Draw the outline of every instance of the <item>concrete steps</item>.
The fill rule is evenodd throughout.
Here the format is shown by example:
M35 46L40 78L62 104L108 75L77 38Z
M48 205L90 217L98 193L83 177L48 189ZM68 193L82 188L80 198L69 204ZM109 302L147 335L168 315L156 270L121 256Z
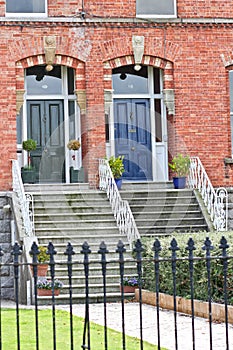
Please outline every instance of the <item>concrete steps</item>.
M118 260L119 256L116 252L118 241L122 240L128 253L125 256L125 274L129 276L134 276L136 272L135 265L132 259L129 245L126 236L120 236L109 202L108 202L106 194L98 190L89 189L86 184L78 184L66 185L53 184L49 185L25 185L25 192L33 193L34 205L34 211L35 231L39 244L47 246L49 242L53 243L57 253L54 257L56 263L55 276L64 283L59 296L56 296L56 303L69 303L69 288L67 272L67 256L63 254L65 253L68 241L72 244L75 254L73 257L72 283L73 289L73 302L78 302L82 303L85 299L85 279L83 263L84 254L81 254L82 246L85 241L89 244L91 250L89 270L89 285L90 301L95 302L103 300L103 292L101 264L101 256L98 252L101 242L104 241L107 246L108 252L106 256L107 260L116 260L107 265L107 277L106 281L107 301L114 301L119 300L121 296L119 285L119 265ZM51 297L38 297L39 304L51 303Z
M103 291L99 249L100 244L103 240L108 248L107 261L112 259L116 262L107 264L107 301L117 301L121 296L119 286L119 269L118 256L116 252L117 244L120 239L124 242L128 254L125 255L125 275L132 276L136 274L135 264L131 257L130 249L126 237L120 236L106 194L100 191L88 188L88 184L56 185L51 184L47 185L25 185L25 191L33 194L34 199L35 225L36 234L40 245L46 245L52 241L57 252L55 256L56 266L56 275L64 284L60 296L56 297L57 303L67 303L69 290L67 274L66 258L64 254L68 242L72 243L75 253L74 258L72 284L73 282L73 302L83 302L85 298L85 280L83 264L83 256L80 252L84 241L88 242L91 250L89 272L90 270L89 289L91 302L103 301ZM134 216L139 232L141 236L153 236L157 237L178 232L182 233L186 232L207 231L208 227L194 193L190 189L174 190L172 183L137 183L123 182L121 197L128 201ZM43 304L51 302L51 298L45 297L39 297L39 303Z
M173 189L172 183L165 183L162 188L155 183L134 183L124 182L121 191L121 197L128 201L135 219L139 232L141 236L154 236L167 235L176 232L184 233L185 232L208 231L208 227L196 197L193 191L189 189L177 190Z

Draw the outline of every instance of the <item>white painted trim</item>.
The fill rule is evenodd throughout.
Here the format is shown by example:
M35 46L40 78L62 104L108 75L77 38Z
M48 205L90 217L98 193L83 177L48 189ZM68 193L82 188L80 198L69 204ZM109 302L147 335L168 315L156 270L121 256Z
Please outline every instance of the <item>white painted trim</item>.
M153 181L168 181L168 161L167 148L168 144L167 139L167 126L166 109L163 100L163 77L162 70L160 70L160 87L161 93L155 95L154 93L153 67L148 65L148 85L149 93L141 94L113 94L113 100L122 99L139 99L141 98L149 100L150 104L151 131L151 135L152 169L152 177ZM154 100L159 98L161 101L161 112L162 134L163 139L162 142L156 143L156 128L155 119ZM113 106L112 106L110 114L109 128L110 132L110 154L113 155L115 154L114 123L114 119ZM163 170L163 179L159 178L159 175L157 167L157 157L156 146L159 150L163 149L163 157L164 161Z
M50 94L42 95L31 95L27 94L26 77L26 69L25 72L25 88L26 92L25 94L23 107L22 126L22 140L27 140L27 100L44 100L42 101L50 100L63 100L64 125L64 142L65 168L66 180L65 178L66 183L70 183L70 174L69 170L70 164L70 154L67 148L67 144L69 141L69 106L68 108L69 101L74 101L75 109L75 128L76 138L81 140L81 130L80 111L77 105L76 100L76 95L68 95L67 76L67 67L61 65L62 90L63 94L55 95L48 95ZM77 162L79 169L82 165L82 156L81 147L77 154L78 158ZM22 151L22 162L25 166L27 162L27 152Z
M109 114L110 112L109 119L109 138L110 154L108 155L115 155L115 140L114 119L114 102L113 102L110 107L110 109ZM108 150L109 152L109 147Z

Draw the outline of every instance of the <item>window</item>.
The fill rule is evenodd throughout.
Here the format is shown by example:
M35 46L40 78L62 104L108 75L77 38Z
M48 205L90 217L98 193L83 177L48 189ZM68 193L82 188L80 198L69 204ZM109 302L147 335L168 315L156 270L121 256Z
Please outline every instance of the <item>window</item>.
M161 17L162 18L169 18L176 17L176 12L177 14L176 7L176 0L136 0L136 13L137 17L153 18L153 17L157 18Z
M113 84L114 94L126 94L147 93L148 91L148 75L147 68L148 67L144 66L138 71L135 70L133 65L129 65L127 66L121 67L113 69Z
M47 0L6 0L6 16L15 16L19 17L20 16L35 16L35 17L48 15L47 14Z
M27 67L26 74L27 94L30 95L43 95L48 94L52 95L57 94L62 94L62 83L61 70L61 66L54 66L53 70L48 72L46 71L45 66L45 65L41 66L35 66L28 68Z

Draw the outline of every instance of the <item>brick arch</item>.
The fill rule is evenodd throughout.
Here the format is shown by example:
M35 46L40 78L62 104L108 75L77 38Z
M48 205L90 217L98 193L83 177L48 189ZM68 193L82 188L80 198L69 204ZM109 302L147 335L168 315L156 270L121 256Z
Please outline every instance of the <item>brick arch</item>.
M180 50L179 46L163 37L163 41L161 38L149 36L145 36L144 49L144 53L142 61L142 64L159 68L164 70L164 89L174 89L173 66L173 62L175 62ZM126 36L123 38L116 38L105 42L100 45L100 50L102 51L102 55L104 64L104 71L105 89L112 89L111 82L112 69L118 67L125 65L134 64L134 60L132 44L132 36ZM124 45L122 45L122 40L124 41Z
M46 64L45 57L45 55L41 54L43 55L37 55L24 58L17 62L16 63L16 89L24 89L24 70L29 67ZM55 59L54 64L67 66L68 67L74 68L76 71L76 77L78 77L78 79L76 79L76 84L77 84L76 88L83 88L83 82L85 82L84 65L84 63L73 57L62 55L56 55Z
M25 94L24 85L24 70L29 67L36 65L41 65L46 64L45 55L36 55L24 58L16 62L16 107L18 114L19 112L24 100L24 92ZM76 87L76 92L77 96L81 94L82 96L85 95L85 64L77 59L76 58L64 55L56 55L55 59L54 64L67 66L75 69L75 73L76 77L75 81ZM84 108L82 102L82 109L86 109Z
M168 40L159 38L155 37L145 36L144 51L144 56L158 57L164 60L168 61L175 62L180 50L180 46ZM100 49L102 52L103 61L106 62L118 57L124 57L131 56L133 51L132 46L132 36L127 36L122 39L122 37L110 40L105 42L100 45ZM124 41L124 45L122 45L122 40Z
M82 28L76 28L76 34L71 37L68 35L59 35L53 34L56 38L56 54L62 56L73 57L81 61L86 62L91 50L92 46L90 40L85 40L85 36ZM43 56L44 50L44 35L40 35L36 36L30 36L26 38L13 42L14 51L12 49L10 53L11 57L11 61L16 62L20 62L24 58L30 57Z
M150 66L161 69L164 71L164 89L173 89L174 87L173 68L173 63L164 59L157 57L146 55L144 55L142 59L142 64L145 65ZM104 81L105 89L111 89L112 87L112 69L123 66L128 65L134 64L134 56L132 55L127 55L129 56L118 57L104 62Z

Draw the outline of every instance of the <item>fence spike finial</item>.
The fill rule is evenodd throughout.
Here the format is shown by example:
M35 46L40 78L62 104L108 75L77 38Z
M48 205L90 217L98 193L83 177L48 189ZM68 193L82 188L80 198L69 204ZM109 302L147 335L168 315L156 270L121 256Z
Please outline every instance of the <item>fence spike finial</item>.
M104 241L102 241L100 245L98 253L103 255L107 253L108 253L107 247Z
M88 254L92 253L91 252L90 248L87 242L85 241L82 246L82 248L81 253L85 255Z
M204 246L201 248L204 250L206 250L206 255L210 255L210 251L214 249L214 246L213 246L211 241L209 237L206 237L206 239L204 243Z
M123 242L120 240L119 241L117 247L116 252L120 254L121 253L122 254L126 252L125 246Z
M73 247L69 241L66 248L66 252L65 250L64 255L66 255L70 256L75 255L75 251L74 251Z
M33 264L34 263L38 263L38 254L40 253L37 243L34 241L31 247L31 249L29 253L32 257Z
M195 244L193 239L190 237L187 244L186 250L190 251L188 252L190 253L195 250L196 250Z
M15 242L14 246L12 247L12 251L11 253L14 257L14 262L18 262L18 259L19 255L22 255L22 246L20 246L18 242Z
M54 255L58 254L57 253L52 242L49 242L48 247L47 254L50 255L50 260Z
M176 252L177 251L181 249L179 248L177 242L175 238L173 238L170 244L169 250L172 250L172 252Z
M141 254L144 250L143 245L142 247L142 243L140 239L136 239L138 240L135 242L135 248L133 250L137 255L137 259L141 259Z
M154 242L152 249L152 251L156 252L155 253L155 256L158 256L158 254L162 249L160 242L157 238Z

